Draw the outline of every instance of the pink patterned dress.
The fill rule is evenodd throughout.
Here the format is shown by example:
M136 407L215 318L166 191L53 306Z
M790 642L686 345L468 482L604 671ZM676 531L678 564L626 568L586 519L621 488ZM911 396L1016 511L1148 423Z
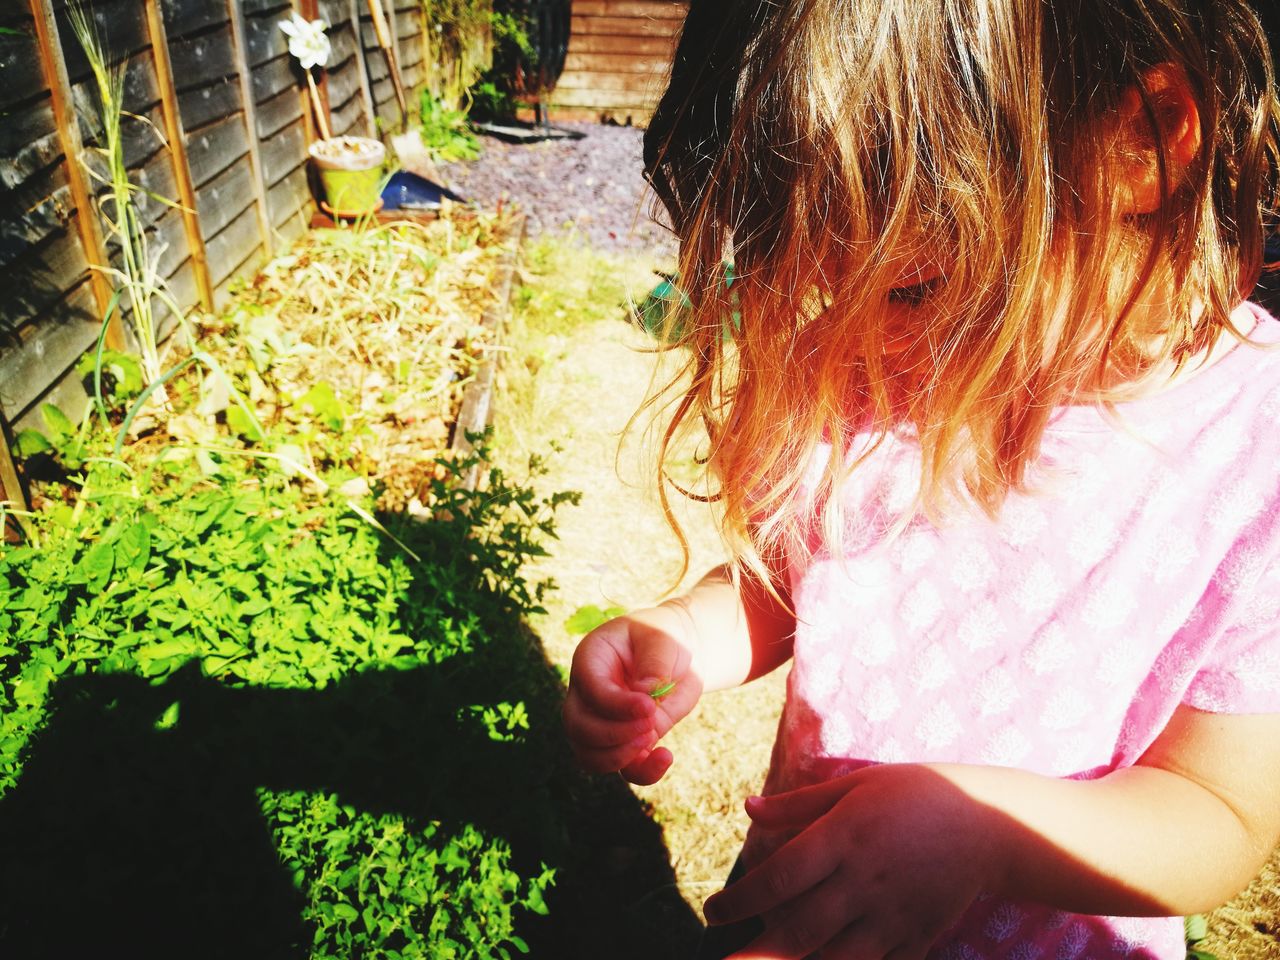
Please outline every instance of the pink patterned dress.
M852 524L841 559L820 548L788 560L798 624L788 690L765 792L774 794L835 777L873 762L947 762L1009 766L1061 778L1094 778L1136 762L1181 704L1213 712L1280 713L1280 350L1240 345L1203 371L1150 397L1118 406L1119 424L1092 407L1064 407L1046 433L1033 493L1011 496L996 523L978 516L937 525L918 519L887 544L881 534L906 505L917 476L918 452L909 442L886 440L844 489ZM1036 903L980 897L929 956L949 960L1060 960L1119 958L1179 960L1185 955L1181 920L1071 915ZM1280 344L1280 323L1248 303L1233 318L1257 343ZM752 833L743 858L751 866L768 854L771 840Z

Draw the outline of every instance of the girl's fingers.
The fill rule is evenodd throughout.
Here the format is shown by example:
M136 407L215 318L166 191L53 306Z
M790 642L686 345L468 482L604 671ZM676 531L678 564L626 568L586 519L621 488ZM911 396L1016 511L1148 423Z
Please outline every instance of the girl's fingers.
M745 806L746 811L754 823L767 829L781 829L803 827L823 816L848 794L852 787L846 776L835 780L767 797L748 797Z
M601 717L588 711L575 696L566 700L563 716L565 729L572 743L588 749L598 749L616 747L630 742L636 738L655 729L655 716L650 716L621 720Z
M829 952L847 932L861 930L847 886L839 878L831 877L806 893L803 898L765 918L766 930L744 950L731 956L730 960L798 960L819 955L825 960L882 960L883 952L868 951L872 941L864 934L861 938L846 941L864 952L857 953Z
M654 711L653 700L644 693L631 689L625 681L629 673L628 665L617 649L607 642L589 637L579 647L573 658L570 676L570 686L593 713L617 720L651 717Z
M660 747L653 750L644 757L622 768L621 772L624 778L630 782L639 785L649 785L657 782L666 772L670 767L673 761L673 756L670 750Z
M809 834L803 834L782 847L761 864L724 890L708 899L704 905L704 914L711 925L726 924L775 910L803 895L826 880L840 865L838 845L821 842L805 842Z
M651 731L624 744L614 747L598 749L586 748L574 745L574 753L580 765L589 772L598 773L608 773L622 771L625 777L626 771L638 763L642 763L650 756L657 741L656 734Z

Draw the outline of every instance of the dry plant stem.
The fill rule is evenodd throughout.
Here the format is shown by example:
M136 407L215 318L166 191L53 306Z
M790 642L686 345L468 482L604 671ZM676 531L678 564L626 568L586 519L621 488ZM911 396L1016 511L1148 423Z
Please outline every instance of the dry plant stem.
M312 106L321 135L326 140L331 139L331 133L314 78L312 71L308 69L306 74Z

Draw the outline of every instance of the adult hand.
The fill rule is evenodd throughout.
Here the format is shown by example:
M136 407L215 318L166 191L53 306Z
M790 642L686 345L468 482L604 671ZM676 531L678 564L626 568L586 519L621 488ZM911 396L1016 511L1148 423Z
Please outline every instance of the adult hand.
M981 890L990 889L1000 874L998 828L987 810L939 773L924 765L888 765L865 768L842 778L766 799L750 798L746 808L756 827L797 833L759 866L704 904L708 921L718 925L757 916L764 919L765 933L730 960L788 960L820 955L823 960L918 960L961 915Z
M691 654L679 636L687 625L679 612L666 606L617 617L588 634L575 651L562 718L575 756L586 769L593 772L617 771L634 784L652 784L661 778L673 762L670 750L655 745L675 724L692 710L702 692L702 681L690 670Z

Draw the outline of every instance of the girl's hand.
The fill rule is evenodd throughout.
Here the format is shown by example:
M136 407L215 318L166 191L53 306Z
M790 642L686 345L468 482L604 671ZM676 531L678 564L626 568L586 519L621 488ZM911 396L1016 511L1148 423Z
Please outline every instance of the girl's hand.
M919 960L983 890L992 889L1000 875L1000 829L984 808L931 768L920 765L889 765L867 768L823 784L768 798L749 798L746 809L757 827L799 833L744 877L705 903L707 920L718 925L760 915L767 931L730 960L801 958L820 953L822 960Z
M652 784L661 778L672 763L671 751L655 745L676 723L691 711L703 690L700 678L690 670L691 654L678 638L688 624L679 612L666 606L633 613L607 622L583 638L574 654L563 717L571 747L582 766L592 772L620 771L625 778L636 784Z

